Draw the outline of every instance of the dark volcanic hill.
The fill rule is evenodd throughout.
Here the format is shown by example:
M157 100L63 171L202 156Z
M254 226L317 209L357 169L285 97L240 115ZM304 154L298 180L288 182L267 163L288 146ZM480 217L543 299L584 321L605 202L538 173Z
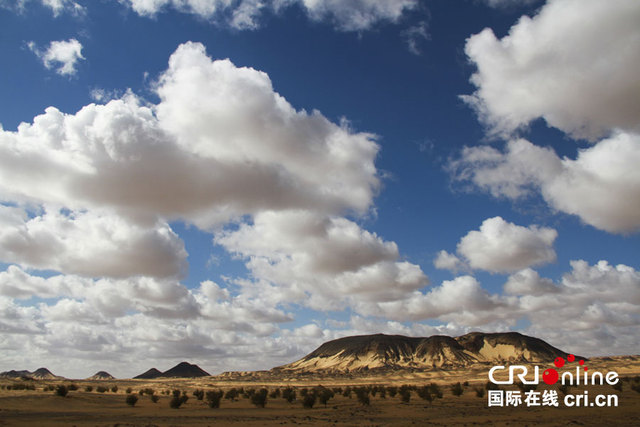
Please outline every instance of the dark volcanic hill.
M159 377L168 377L191 378L207 376L211 375L194 364L191 364L187 362L182 362L174 367L162 373Z
M152 368L137 376L133 377L133 379L152 379L157 378L162 376L162 372L155 368Z
M88 380L112 380L116 378L107 372L103 371L100 371L95 374L87 379Z
M63 379L63 377L57 376L52 373L46 368L42 367L33 372L26 370L22 370L18 371L14 370L9 371L0 373L0 378L10 378L14 379L21 378L27 379L42 380Z
M411 337L381 334L346 337L327 342L305 357L295 362L273 369L277 371L338 372L356 371L368 369L399 369L416 368L420 369L465 367L477 363L522 362L551 362L557 357L567 357L566 353L537 338L526 336L515 332L501 333L484 333L474 332L458 337L441 336L421 337Z
M34 379L48 380L55 379L59 379L61 378L57 376L52 373L46 368L42 367L31 373L30 377Z

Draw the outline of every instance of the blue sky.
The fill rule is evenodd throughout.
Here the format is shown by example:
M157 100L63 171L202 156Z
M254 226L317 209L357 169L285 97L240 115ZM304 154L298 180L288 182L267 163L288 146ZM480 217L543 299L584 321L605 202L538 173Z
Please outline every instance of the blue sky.
M329 339L355 334L384 332L418 336L513 330L537 336L565 350L587 355L637 353L640 312L640 174L640 92L635 70L640 63L638 2L468 0L255 1L27 0L0 2L0 49L4 64L0 78L0 346L0 370L48 367L61 376L84 377L104 369L119 377L135 375L153 366L164 370L185 359L212 372L269 368L298 358Z

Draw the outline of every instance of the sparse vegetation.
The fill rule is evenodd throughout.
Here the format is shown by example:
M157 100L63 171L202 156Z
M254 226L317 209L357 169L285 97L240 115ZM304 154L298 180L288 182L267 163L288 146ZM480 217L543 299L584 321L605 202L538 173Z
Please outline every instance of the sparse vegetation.
M154 394L150 395L151 400L153 403L157 403L159 399L159 396L157 395Z
M266 404L267 400L268 390L264 388L254 392L251 397L251 403L258 407L264 408Z
M460 382L454 383L456 384L451 385L451 391L453 395L458 397L462 395L464 393L464 389Z
M111 387L111 390L113 393L117 393L118 389L118 387L119 386L115 385Z
M78 390L78 386L77 385L72 383L73 384L69 384L67 387L69 391L74 391Z
M433 383L432 381L429 386L430 393L435 397L440 399L443 398L443 393L440 387L437 383Z
M34 384L14 383L15 384L10 384L6 386L6 390L35 390L36 388ZM44 390L47 391L49 390Z
M232 388L226 392L224 396L224 398L229 400L234 401L238 398L239 393L237 389L233 388Z
M135 394L128 394L125 400L127 404L128 405L133 407L137 403L138 399L137 395Z
M288 387L282 391L282 396L288 403L292 403L296 398L296 392L292 387Z
M316 402L316 398L315 394L311 393L312 394L307 393L304 397L302 403L304 408L310 409L314 406Z
M387 391L390 397L392 398L396 396L398 390L397 387L392 386L388 386L390 387L387 387Z
M409 403L411 398L411 394L410 387L406 385L402 385L398 391L398 393L400 396L400 400L405 403Z
M219 408L220 406L220 402L223 396L223 392L220 390L216 391L207 391L206 394L206 400L210 408Z
M364 387L360 387L356 389L355 388L355 392L358 400L361 405L365 406L369 406L370 404L369 390Z
M204 396L204 390L198 389L196 389L193 393L193 397L194 395L197 399L198 400L203 400Z
M126 393L129 394L131 394L133 390L131 389L133 388L129 387L126 389ZM142 394L142 390L141 392L138 394Z
M474 389L475 393L478 398L483 398L485 395L485 389L481 387L475 387Z
M416 392L419 397L428 402L432 402L433 401L433 397L431 393L430 387L425 385L424 387L418 388Z
M334 397L334 392L331 390L325 387L321 388L318 394L318 398L321 404L322 404L326 407L329 400Z
M91 392L93 391L93 387L89 385L88 384L85 388L86 393L87 392Z
M64 385L58 385L55 390L55 394L58 396L64 397L67 396L68 392L68 388Z
M97 386L96 389L97 392L102 393L104 393L109 390L106 387L102 386Z

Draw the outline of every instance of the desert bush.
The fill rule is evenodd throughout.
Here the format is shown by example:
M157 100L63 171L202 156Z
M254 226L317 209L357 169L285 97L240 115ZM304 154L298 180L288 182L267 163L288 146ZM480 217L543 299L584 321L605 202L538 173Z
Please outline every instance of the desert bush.
M567 385L563 384L558 387L558 390L564 395L566 395L570 389L569 385Z
M456 382L458 383L453 384L450 388L453 395L458 397L462 395L464 392L464 390L460 382Z
M233 401L237 399L239 393L237 389L233 388L232 388L225 393L224 398Z
M336 394L342 394L342 388L340 387L336 387L331 390L334 392L334 396Z
M392 398L396 396L398 390L397 387L393 386L389 386L388 388L387 386L387 391L390 397L392 397Z
M200 389L196 389L193 393L193 397L194 395L197 399L198 400L203 400L204 396L204 391Z
M399 397L400 395L400 400L405 403L409 403L411 398L411 395L410 388L407 386L402 385L398 391Z
M477 397L482 398L484 397L485 393L485 389L481 387L475 387L474 390Z
M300 390L300 394L302 397L306 397L308 393L309 392L307 388L303 388Z
M7 391L8 390L34 390L36 389L34 384L13 383L6 386Z
M159 396L157 395L154 394L150 395L151 400L153 403L157 403L159 399Z
M355 389L355 392L358 400L361 405L365 406L369 406L370 404L369 389L362 387Z
M206 400L210 408L219 408L220 406L220 402L223 396L223 392L221 390L215 391L211 390L213 391L207 391L206 394Z
M428 402L432 402L433 398L429 386L425 386L418 388L416 392L419 397L424 400Z
M138 400L138 397L134 394L128 394L125 400L127 404L128 405L134 407Z
M326 408L328 400L334 397L334 392L327 388L323 388L319 391L318 396L318 398L321 404L324 404Z
M429 386L429 390L432 396L434 396L439 399L443 398L443 394L442 390L438 384L431 382Z
M304 396L302 403L304 408L310 409L314 406L316 402L316 398L315 394L311 393L312 394L308 393Z
M469 381L464 381L464 383L462 384L464 387L468 387L469 385Z
M282 395L282 396L288 403L292 403L296 398L296 392L293 388L289 387L288 387L283 390Z
M141 389L139 392L140 395L145 394L149 395L153 395L155 392L156 391L152 388L143 388L145 389Z
M54 391L55 389L56 388L52 385L48 385L43 388L43 391Z
M104 393L109 390L106 387L102 386L97 386L96 389L97 392L102 393Z
M114 393L116 393L118 391L118 387L117 385L113 385L115 386L111 387L111 391Z
M63 397L67 396L68 392L68 388L64 385L58 385L55 390L55 394L59 396Z
M254 392L251 398L251 403L258 407L264 408L266 404L267 400L268 390L264 388Z
M93 391L93 387L89 385L85 387L85 391L87 392L91 392Z
M386 389L383 387L382 386L379 390L379 394L381 399L386 399Z
M179 409L183 402L180 396L173 396L169 403L170 408L177 409Z
M67 387L69 391L74 391L78 390L78 386L77 385L72 383L73 384L69 384Z
M269 393L269 397L272 399L274 399L279 398L281 394L281 390L278 388L276 388Z
M612 385L612 388L615 390L622 392L623 390L623 386L621 381L618 381L616 384Z
M346 387L343 393L343 396L351 398L351 394L352 390L350 387Z
M131 387L129 387L125 390L126 394L131 394L133 390ZM142 389L139 393L141 396L143 393Z

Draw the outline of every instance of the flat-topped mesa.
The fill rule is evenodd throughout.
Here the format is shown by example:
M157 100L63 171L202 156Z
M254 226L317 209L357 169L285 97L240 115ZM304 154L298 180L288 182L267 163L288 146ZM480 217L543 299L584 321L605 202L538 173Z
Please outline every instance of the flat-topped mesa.
M566 353L537 338L526 336L515 332L501 333L486 333L475 332L457 337L439 335L428 337L412 337L378 334L346 337L326 342L310 354L295 362L275 368L274 371L319 372L344 372L374 369L430 369L439 368L443 369L469 366L475 363L520 362L551 362L557 357L566 357Z

